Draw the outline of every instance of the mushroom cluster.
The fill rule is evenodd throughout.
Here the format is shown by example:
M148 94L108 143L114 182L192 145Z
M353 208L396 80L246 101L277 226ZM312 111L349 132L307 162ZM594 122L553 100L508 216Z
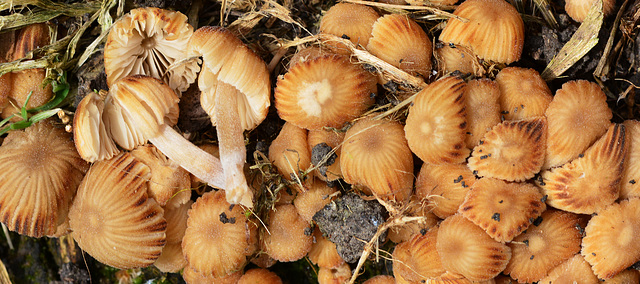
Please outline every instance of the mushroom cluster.
M240 38L241 30L214 26L194 27L183 13L156 8L134 8L115 21L105 41L104 64L109 89L90 92L76 105L71 135L48 120L8 134L0 147L0 219L10 230L33 237L70 235L84 252L102 263L120 269L135 269L153 265L163 272L180 273L187 283L284 283L269 267L278 262L294 262L305 258L317 267L318 283L355 283L369 254L384 244L391 248L392 275L378 275L363 283L594 283L601 281L639 282L640 243L634 239L640 234L640 121L615 118L600 84L582 79L565 79L563 84L548 84L538 71L521 62L526 28L519 11L505 0L465 0L435 28L428 30L421 19L377 7L404 7L397 4L362 5L349 1L331 6L317 24L318 34L302 41L290 58L277 55L267 67L264 52ZM27 101L18 95L30 91L41 93L33 106L51 99L50 89L34 89L45 76L35 69L0 76L0 110L5 118ZM200 105L216 132L183 133L177 128L182 92L190 88L198 94ZM22 59L27 51L44 44L43 25L12 34L16 45L0 44L0 50L9 52L0 61ZM593 5L566 1L567 13L580 22L578 11ZM609 13L612 5L605 2L601 13ZM282 57L289 63L272 69ZM456 4L439 0L440 5Z

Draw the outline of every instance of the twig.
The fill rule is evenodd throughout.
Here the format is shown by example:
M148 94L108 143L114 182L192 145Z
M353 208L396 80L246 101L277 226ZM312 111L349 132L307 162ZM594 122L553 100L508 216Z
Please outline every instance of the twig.
M412 10L423 11L427 11L440 16L444 16L448 18L455 18L465 23L469 21L468 19L460 17L451 13L444 11L440 9L436 8L438 5L432 5L435 7L426 6L422 6L400 5L383 3L367 1L357 0L345 0L344 2L371 6L385 8L395 9ZM448 6L439 6L445 8L452 8L454 7Z

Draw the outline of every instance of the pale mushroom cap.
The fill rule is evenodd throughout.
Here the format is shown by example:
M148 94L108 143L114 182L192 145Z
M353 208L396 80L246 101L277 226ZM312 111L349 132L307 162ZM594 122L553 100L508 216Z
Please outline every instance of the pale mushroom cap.
M606 102L606 96L596 83L583 80L566 82L556 93L545 113L548 122L547 155L543 169L559 166L577 157L602 135L605 133L610 124L612 113Z
M178 98L171 88L160 80L146 76L135 75L123 78L111 86L104 111L106 128L110 130L113 139L122 147L130 150L145 143L149 139L156 136L160 131L160 126L164 124L173 125L177 122L178 112Z
M565 11L571 18L577 22L582 22L585 20L592 5L594 5L600 1L593 0L566 0L565 3ZM603 4L602 11L605 16L611 15L616 2L615 0L602 0Z
M204 110L212 117L215 112L215 106L216 86L219 81L233 86L237 91L237 110L240 117L242 128L246 130L253 129L265 119L270 105L270 84L269 73L263 60L234 35L225 28L206 26L195 31L189 43L189 56L203 56L203 66L198 79L199 88L202 92L201 101ZM216 122L212 119L215 127Z
M524 23L519 13L514 7L504 0L472 0L463 2L453 13L458 16L469 20L469 22L465 23L455 18L450 18L447 23L439 38L443 42L447 43L451 42L457 45L463 45L471 48L479 57L484 59L508 64L519 60L521 55L524 43Z
M10 132L0 148L0 215L0 221L13 231L33 237L39 237L56 234L57 227L67 221L67 214L73 198L84 174L88 169L88 164L81 159L77 153L68 133L61 129L54 128L48 121L42 121L22 131L18 130Z
M201 274L219 277L230 274L242 268L246 260L246 251L250 246L250 232L248 223L241 206L237 205L231 206L227 201L223 190L206 193L195 202L188 214L187 227L182 243L183 252L188 262L188 265Z
M167 222L166 239L166 244L163 249L161 254L154 264L159 269L164 272L177 272L186 266L187 262L183 254L181 243L187 226L188 210L192 207L193 201L189 201L176 207L165 207L164 216Z
M425 78L430 77L432 48L431 40L417 23L405 15L393 14L389 14L377 19L373 26L372 35L366 47L370 53L400 69L414 75L420 76Z
M293 205L288 204L286 205L277 205L274 210L269 212L269 222L267 225L270 234L265 234L264 242L267 254L276 260L284 262L295 261L305 256L310 251L312 244L312 235L313 231L308 222L301 217Z
M93 165L83 180L79 188L78 193L69 213L70 223L73 237L81 248L102 263L121 269L144 267L153 264L160 255L166 242L166 232L167 223L163 216L165 211L152 199L147 197L147 181L150 175L148 167L127 153L122 153L111 159L98 162Z
M193 33L193 27L187 23L187 17L180 12L148 7L132 10L114 23L107 38L104 53L104 63L108 86L112 86L119 79L132 75L146 75L163 80L170 85L172 89L184 92L195 79L198 67L196 62L191 62L167 72L168 67L176 61L186 58L187 44Z
M279 78L274 95L276 107L281 118L300 127L308 129L320 129L325 126L337 128L341 128L343 124L363 114L369 106L373 104L373 96L377 91L375 78L371 74L364 70L358 65L350 63L347 57L335 55L326 55L315 59L296 64L283 76Z
M346 133L342 149L341 169L346 182L367 187L378 197L382 199L403 202L407 200L411 193L413 186L413 158L404 135L403 127L399 122L387 120L363 119L355 123Z
M553 98L551 91L540 75L536 70L517 67L508 67L501 70L495 78L500 90L500 102L502 113L507 120L516 120L539 116L543 116L546 110Z
M89 162L96 162L94 161L109 159L120 152L111 137L102 119L104 108L104 98L93 91L86 96L82 100L78 105L74 116L73 127L74 141L78 152L83 159Z
M376 20L379 16L377 12L372 8L364 5L348 3L338 3L330 8L323 17L320 24L320 32L335 35L339 37L346 35L353 44L359 44L366 48L370 37L373 25ZM346 51L339 48L343 46L339 45L336 47L342 52Z

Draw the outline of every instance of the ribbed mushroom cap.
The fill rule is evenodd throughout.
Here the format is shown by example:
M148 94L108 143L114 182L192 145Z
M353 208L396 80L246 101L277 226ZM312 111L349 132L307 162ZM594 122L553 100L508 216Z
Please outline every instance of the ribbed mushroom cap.
M578 80L564 83L561 89L557 91L545 114L548 122L547 151L544 168L545 169L561 165L577 157L602 135L605 133L610 124L612 113L606 102L606 96L597 84L583 80Z
M365 284L394 284L396 283L394 278L393 276L385 275L377 275L379 276L375 276L362 283Z
M547 131L547 123L545 117L537 117L516 121L506 121L493 127L482 139L474 149L472 155L468 160L468 164L470 169L476 172L479 176L497 178L509 181L523 181L532 177L539 172L544 162Z
M88 168L88 164L81 159L77 153L69 134L60 129L55 128L47 121L42 121L22 131L17 130L9 132L0 149L0 221L11 230L23 235L34 237L50 236L56 234L58 226L63 226L66 234L67 214L76 190Z
M342 143L344 140L345 132L340 132L329 130L319 129L321 130L309 130L307 138L309 150L312 154L312 164L315 162L314 157L319 158L317 164L325 159L327 159L323 164L327 166L324 172L320 167L315 170L315 176L321 179L321 180L332 181L336 180L342 177L340 165L341 147ZM335 155L335 159L333 159L333 163L329 165L332 158L333 154L325 152L331 148L331 150ZM319 147L315 153L319 153L322 152L323 156L314 155L314 147ZM327 158L323 155L329 155ZM323 143L325 145L318 145Z
M366 47L370 38L374 22L378 19L379 15L373 8L364 5L348 3L338 3L330 8L325 14L321 20L320 25L320 33L332 34L341 37L345 36L352 42ZM343 45L329 42L328 44L336 48L336 51L346 54L350 53Z
M189 43L188 56L202 56L203 64L198 81L199 88L202 92L201 101L204 110L211 116L216 112L215 99L219 95L216 89L219 84L224 83L234 87L237 102L236 107L242 129L247 130L253 129L265 119L270 103L270 86L269 73L263 60L245 45L237 37L227 30L221 27L204 26L195 31ZM218 123L212 117L212 122L215 127Z
M308 147L307 138L307 130L290 123L285 123L279 134L272 142L269 148L268 158L277 168L279 173L286 179L297 183L296 189L301 192L306 190L303 186L309 183L302 175L310 166L311 158L311 154ZM313 181L312 176L305 176L309 181Z
M458 208L463 202L472 185L476 182L476 177L466 165L460 164L446 164L436 165L424 162L416 180L416 196L429 201L429 207L433 209L433 213L442 219L455 214L458 210Z
M557 266L550 271L547 276L541 279L538 283L569 284L575 283L594 284L600 283L598 279L594 274L589 263L587 263L582 255L576 253L576 255Z
M614 202L619 197L620 183L622 178L623 162L628 147L625 141L625 133L624 126L620 124L612 124L607 133L603 136L586 151L583 156L561 167L543 172L537 182L543 190L543 194L548 195L547 203L556 208L575 213L591 214Z
M78 105L74 116L73 127L74 141L78 152L83 159L89 162L94 162L100 160L110 159L120 151L115 144L110 135L102 119L102 115L104 110L104 96L107 94L99 94L92 92L83 98Z
M455 9L454 14L458 16L470 20L466 23L453 17L449 19L439 38L443 42L447 43L451 42L457 45L463 45L468 47L481 58L492 61L509 64L520 59L524 43L524 24L522 18L516 9L507 2L503 0L472 0L464 2Z
M264 241L267 254L278 261L285 262L295 261L305 256L311 248L312 244L312 235L313 231L309 225L297 212L293 205L288 204L286 205L277 205L274 210L269 212L269 220L267 226L269 233L265 234Z
M195 202L188 214L187 227L182 242L182 249L189 266L201 274L216 277L221 277L232 273L242 268L246 261L246 252L250 245L250 232L248 222L241 206L231 206L226 200L224 190L219 191L206 193Z
M634 120L624 120L626 142L629 148L628 149L627 154L624 160L624 166L621 183L620 184L620 198L623 199L633 197L640 197L640 121Z
M249 270L245 272L239 280L237 284L282 284L281 278L276 274L266 269L260 268L255 268Z
M316 179L309 187L307 191L299 193L293 202L296 209L300 216L307 222L311 223L314 215L326 205L332 201L333 197L332 195L338 191L334 188L328 186L326 182Z
M440 225L437 237L436 247L444 268L448 271L454 272L462 275L466 278L473 281L481 281L488 280L496 276L505 269L511 257L511 248L494 240L483 230L461 215L454 215L444 220Z
M377 19L373 26L370 38L366 48L370 53L400 69L415 76L425 77L429 77L431 69L432 46L431 41L426 34L418 24L407 16L398 14L389 14Z
M188 266L184 268L182 275L186 283L193 284L207 283L218 284L237 284L239 280L243 275L243 271L239 270L229 274L218 277L211 275L205 275L200 273L192 267Z
M375 77L363 69L358 65L350 63L347 57L336 55L328 55L297 64L291 67L285 75L279 78L274 94L276 107L281 118L300 127L308 129L320 129L325 126L337 128L341 128L343 124L363 114L369 106L373 104L377 90Z
M436 248L436 243L438 232L438 227L434 227L427 232L415 234L410 240L399 244L394 248L393 257L393 273L396 278L401 278L412 283L419 283L429 278L437 277L446 272L442 264L441 259Z
M177 121L178 113L178 98L168 85L157 79L146 76L135 75L123 78L112 85L106 100L103 114L105 126L110 132L115 142L122 147L129 150L145 143L150 138L160 132L160 126L164 124L174 125Z
M320 267L329 268L336 268L340 266L346 262L341 257L337 251L336 244L330 241L323 236L318 227L314 231L314 242L308 254L309 260Z
M501 242L508 242L528 228L529 226L546 208L543 197L536 186L526 183L508 183L498 179L488 178L482 178L473 184L463 203L459 207L460 214L482 228L495 240Z
M501 70L495 78L500 90L500 100L501 110L506 120L517 120L539 116L543 116L549 104L553 99L551 91L540 75L536 70L517 67L508 67Z
M49 26L45 23L34 23L26 26L15 33L15 43L11 42L11 50L8 50L6 54L2 54L2 56L6 56L7 61L14 61L26 57L29 52L46 45L50 43ZM3 34L7 39L11 39L13 37L7 34Z
M461 72L463 74L474 74L480 77L485 73L484 68L474 53L468 48L461 45L456 45L452 43L446 43L438 42L435 46L434 55L438 63L438 71L444 71L444 73L449 73L457 71Z
M367 187L378 197L387 200L394 200L400 202L406 201L410 195L413 187L413 158L404 136L402 124L394 121L384 120L363 119L355 123L346 133L342 149L341 169L346 182Z
M82 182L69 213L70 223L73 238L83 250L102 263L121 269L127 269L147 266L153 264L161 254L162 249L166 243L166 232L167 223L163 216L164 210L152 199L147 197L147 182L150 176L149 168L128 153L121 153L111 159L94 163Z
M565 3L565 11L571 18L577 22L583 22L586 18L590 9L594 5L599 5L600 1L588 0L566 0ZM616 2L615 0L602 0L602 11L605 16L611 15Z
M162 250L162 253L154 264L160 271L173 273L177 272L186 266L187 262L183 254L181 244L187 225L188 211L194 202L189 200L185 203L175 207L164 207L164 216L167 222L166 239L166 244Z
M509 245L512 250L512 257L507 266L504 272L521 283L528 282L535 282L547 275L548 271L580 251L581 233L577 225L579 221L577 215L570 213L553 210L547 210L537 219L533 223L524 233L516 237Z
M466 100L464 94L466 83L461 79L454 77L445 77L431 84L419 92L409 110L405 128L405 135L412 152L425 162L437 164L444 163L463 163L470 151L465 146L466 131L467 125L465 118Z
M468 82L465 92L466 100L466 111L467 131L466 142L467 148L472 149L476 146L485 134L493 127L501 122L500 111L500 105L498 99L500 95L500 91L497 84L489 79L475 79Z
M289 62L289 69L295 65L299 63L304 62L333 53L330 51L318 46L308 46L297 51L291 58Z
M352 274L349 264L345 263L337 268L320 268L318 272L318 279L319 284L336 284L345 283L351 278Z
M621 272L612 278L606 279L601 283L606 284L617 284L636 283L640 283L640 272L637 270L633 269L629 269Z
M13 72L12 79L11 95L9 100L15 104L15 106L20 107L24 106L30 94L31 95L27 104L26 105L27 109L34 108L42 105L49 101L52 98L53 94L51 85L49 84L43 88L42 84L46 77L46 70L41 68ZM20 110L15 108L15 112L9 112L12 114Z
M151 145L143 145L130 152L135 158L141 161L150 168L151 178L149 181L149 196L153 198L162 206L175 207L185 203L190 200L191 192L191 180L188 172L175 163L170 160L155 147Z
M598 277L604 279L611 278L623 270L640 260L640 243L636 240L640 232L640 199L634 198L630 199L621 201L619 204L613 204L598 212L596 216L592 217L585 229L585 236L582 243L582 254L587 262L591 264L593 270Z
M181 65L171 70L167 68L175 62L186 58L187 44L193 33L193 27L188 24L186 16L179 12L149 7L132 10L113 24L107 38L104 53L104 63L108 86L112 86L119 79L132 75L147 75L159 79L163 79L173 89L183 93L195 79L198 68L196 61Z

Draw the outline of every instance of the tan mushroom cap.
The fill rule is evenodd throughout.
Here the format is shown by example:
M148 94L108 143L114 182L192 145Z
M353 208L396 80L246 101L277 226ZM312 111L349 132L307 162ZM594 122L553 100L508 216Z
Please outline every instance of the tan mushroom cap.
M466 102L466 109L467 133L466 142L467 148L472 149L476 146L485 134L493 127L501 122L500 111L500 106L498 99L500 95L500 91L497 83L489 79L475 79L469 81L465 90Z
M449 73L458 71L464 74L474 74L479 77L483 76L485 72L484 68L475 54L468 48L461 45L456 45L452 43L446 43L438 42L435 47L434 54L438 64L438 71L444 71L444 73Z
M428 200L429 207L435 215L441 218L445 218L455 214L458 211L458 207L462 204L471 187L476 181L476 177L466 165L460 164L443 164L439 165L424 163L419 173L415 183L417 197Z
M336 268L340 266L345 263L341 256L338 254L336 244L330 241L323 236L319 228L314 229L314 242L308 254L309 260L320 267L329 268Z
M205 275L198 272L192 267L188 266L184 268L182 275L186 283L193 284L207 283L218 284L237 284L239 280L243 275L243 271L239 270L229 274L218 277L211 275Z
M620 184L620 198L624 199L632 197L640 197L640 121L634 120L624 120L626 142L629 146L624 162L624 167L622 177Z
M447 43L451 42L457 45L462 45L468 47L481 58L492 61L509 64L520 59L524 43L524 23L519 13L514 7L504 0L473 0L464 2L455 9L454 14L462 18L469 19L468 23L454 18L449 19L439 38L443 42Z
M463 203L459 207L460 214L485 230L485 232L495 240L503 243L508 242L528 228L533 221L543 213L546 209L545 199L536 186L528 183L508 183L499 179L487 178L482 178L473 184Z
M337 284L346 283L351 278L352 274L349 264L345 263L340 266L336 268L325 268L321 267L318 271L318 284Z
M447 77L438 80L417 93L406 120L405 135L412 152L425 162L437 164L444 163L463 163L470 151L465 146L466 131L467 125L465 117L466 99L464 95L466 84L462 79L454 77Z
M374 102L373 98L377 91L375 77L363 69L358 65L350 63L347 57L336 55L327 55L303 62L291 67L285 75L279 78L274 94L276 107L281 118L300 127L308 129L320 129L325 126L329 127L340 128L347 122L360 116Z
M545 169L561 165L576 158L582 153L606 131L610 124L612 113L606 102L606 96L596 83L583 80L565 82L557 92L547 109L545 114L548 122L547 151L544 168Z
M106 95L103 91L99 94L92 92L83 98L78 105L74 116L73 127L74 141L78 152L83 159L91 163L97 161L110 159L120 151L111 138L110 134L103 121L104 101Z
M289 62L289 69L295 65L299 63L308 61L320 57L330 54L334 53L329 50L324 49L320 46L309 46L298 50L291 58Z
M640 281L640 271L633 269L628 269L621 272L612 278L606 279L601 283L606 284L618 284L635 283L639 283Z
M625 130L622 124L612 124L606 133L580 157L560 167L543 172L537 183L543 189L543 194L548 195L547 203L556 208L575 213L589 214L594 213L611 204L619 197L620 183L622 177L623 163L628 147L625 141Z
M586 260L592 265L592 269L599 278L611 278L628 267L640 260L640 243L636 240L640 232L640 199L636 198L632 198L611 205L602 210L598 211L597 215L591 218L585 229L585 235L582 241L582 254Z
M202 56L203 66L198 79L198 85L202 92L201 101L203 108L212 118L212 125L218 125L212 114L216 112L215 99L218 94L216 88L221 82L230 85L236 90L237 109L242 129L247 130L253 129L265 119L270 103L270 86L269 73L263 60L251 50L239 39L229 31L221 27L204 26L195 31L189 43L189 56Z
M147 181L150 176L149 168L128 153L121 153L111 159L95 163L84 178L78 190L77 196L69 212L70 224L73 237L81 248L102 263L121 269L128 269L148 266L154 263L161 254L162 249L166 243L166 232L167 223L163 216L164 210L152 199L147 197Z
M307 191L299 193L293 202L297 211L302 218L311 224L313 216L325 206L331 202L334 198L337 191L335 188L328 186L326 182L316 179L311 185Z
M389 275L377 275L363 282L363 284L394 284L396 283L394 277Z
M398 202L405 202L411 194L413 186L413 157L405 139L402 125L398 122L384 119L378 120L368 118L357 121L346 133L341 152L341 168L345 181L352 184L364 186L372 191L376 197L386 200L394 200Z
M393 252L393 273L396 278L401 278L412 283L418 283L429 278L437 277L446 272L442 264L441 259L436 248L436 244L438 232L438 227L434 227L424 234L420 233L416 234L409 240L396 245Z
M448 271L463 275L466 278L473 281L481 281L488 280L496 276L505 269L512 255L511 248L492 239L484 230L465 218L461 215L454 215L444 220L440 225L437 236L436 247L441 259L443 267Z
M571 18L577 22L583 22L586 18L591 7L595 5L599 5L600 1L588 0L567 0L564 7L565 11ZM606 16L611 15L614 9L616 2L615 0L602 0L602 13Z
M516 237L509 245L512 250L512 257L505 269L504 273L509 275L520 282L535 282L546 276L550 270L571 257L580 251L581 233L576 225L579 221L577 215L571 213L553 210L547 210L522 234Z
M151 145L143 145L130 152L135 158L141 161L150 168L151 178L148 185L149 189L149 197L153 198L162 206L175 207L185 203L190 200L191 194L190 188L191 186L189 173L178 165L170 160L155 147Z
M246 261L246 253L250 246L250 235L249 225L242 208L238 206L232 206L226 200L224 190L206 193L195 202L188 214L187 227L182 242L182 249L189 266L200 274L221 277L232 273L242 268Z
M395 14L389 14L377 19L373 26L370 38L366 48L370 53L400 69L413 75L427 78L430 76L431 66L432 46L431 41L421 27L414 21L405 15Z
M170 206L164 207L164 216L167 222L166 239L166 244L162 250L162 253L154 264L160 271L173 273L177 272L186 266L187 262L184 256L181 245L187 226L188 211L194 202L190 200L177 206Z
M237 284L282 284L281 278L276 274L266 269L260 268L255 268L249 270L245 272L239 280Z
M0 216L0 221L11 230L23 235L34 237L51 236L56 234L58 227L62 226L65 234L67 227L67 215L73 198L84 174L88 169L88 164L81 159L78 155L68 133L54 127L47 121L42 121L22 131L18 130L9 132L0 149Z
M583 255L577 254L549 271L548 275L540 280L539 283L555 283L559 284L564 283L573 283L596 284L600 283L598 279L592 270L588 262L585 261Z
M340 37L346 36L352 42L357 45L361 45L365 48L369 41L374 23L379 17L378 13L371 7L359 4L347 3L337 3L327 11L321 20L320 25L320 33L331 34ZM333 45L337 51L344 54L350 53L343 45L329 42L328 44Z
M527 119L515 121L505 121L493 127L482 139L474 149L472 154L468 161L469 168L477 173L478 176L485 177L499 178L504 180L520 182L533 177L539 172L544 162L547 137L547 120L543 117L535 117Z
M500 102L502 114L506 120L517 120L539 116L543 116L546 110L553 98L551 91L544 80L536 70L517 67L508 67L501 70L496 77L496 81L500 89Z
M186 16L179 12L149 7L132 10L113 24L107 38L104 53L104 63L108 86L111 86L120 79L132 75L146 75L163 80L180 93L185 91L196 78L197 68L196 62L184 64L172 70L168 70L169 66L175 62L186 58L187 44L193 33L193 27L188 24Z
M306 190L305 186L314 180L311 175L303 177L303 173L311 166L311 155L307 143L307 130L290 123L285 123L279 134L272 142L269 148L268 158L277 168L279 173L286 179L295 183L295 187L298 191L302 192Z
M269 220L267 227L270 234L265 234L264 241L266 252L269 256L279 261L284 262L295 261L303 257L310 251L312 244L312 234L313 230L310 228L309 223L300 216L293 205L288 204L286 205L279 205L269 212Z
M415 221L405 223L401 225L391 227L387 232L387 236L389 240L395 243L401 243L409 240L416 234L422 234L439 223L440 219L432 212L433 210L427 203L427 201L422 200L414 194L410 197L409 206L404 216L420 217L424 217Z

